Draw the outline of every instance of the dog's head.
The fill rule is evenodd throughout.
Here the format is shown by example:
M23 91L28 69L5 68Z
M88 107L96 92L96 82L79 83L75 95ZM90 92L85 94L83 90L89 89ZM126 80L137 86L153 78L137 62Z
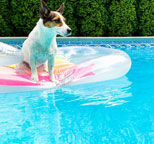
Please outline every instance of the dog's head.
M52 29L53 31L62 36L67 36L71 35L72 31L69 27L70 26L67 26L65 22L65 18L62 16L64 9L64 4L63 2L57 11L50 11L50 10L47 6L45 2L42 0L41 1L40 16L43 20L43 24L44 26Z

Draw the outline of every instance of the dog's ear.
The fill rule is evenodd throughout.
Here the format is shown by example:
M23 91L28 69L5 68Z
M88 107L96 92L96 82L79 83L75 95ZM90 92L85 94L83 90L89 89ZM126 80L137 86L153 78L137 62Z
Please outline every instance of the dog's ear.
M57 12L61 13L62 15L64 11L64 4L63 2L59 8L58 8Z
M41 5L40 12L40 17L43 19L49 18L48 17L50 13L50 10L47 6L45 2L42 0L40 0Z

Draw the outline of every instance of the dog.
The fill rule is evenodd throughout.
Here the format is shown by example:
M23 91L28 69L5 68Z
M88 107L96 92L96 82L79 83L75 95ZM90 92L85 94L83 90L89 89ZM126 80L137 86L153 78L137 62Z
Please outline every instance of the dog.
M53 69L55 62L55 57L57 49L56 36L59 35L63 36L67 36L71 35L72 31L70 27L65 23L65 19L62 15L64 10L64 4L63 2L57 11L50 11L46 4L43 0L40 1L41 4L40 13L40 18L37 24L31 32L28 37L24 42L23 44L22 51L24 55L24 60L21 65L23 65L21 67L25 66L30 67L32 75L31 76L31 80L36 81L36 83L39 79L38 78L37 68L43 65L47 72L47 67L49 73L50 79L52 82L56 82L57 83L54 76Z

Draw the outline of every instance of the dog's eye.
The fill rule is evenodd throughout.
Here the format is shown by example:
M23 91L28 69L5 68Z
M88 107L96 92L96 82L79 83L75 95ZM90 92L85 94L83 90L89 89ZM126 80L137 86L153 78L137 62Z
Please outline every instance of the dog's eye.
M59 18L54 20L53 21L58 24L59 22L60 24L60 19Z

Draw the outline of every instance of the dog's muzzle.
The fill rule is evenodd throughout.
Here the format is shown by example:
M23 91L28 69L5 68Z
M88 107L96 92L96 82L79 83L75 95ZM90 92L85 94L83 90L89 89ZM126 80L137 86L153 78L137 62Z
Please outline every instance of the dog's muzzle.
M71 29L67 29L67 34L70 35L71 35L72 31Z

